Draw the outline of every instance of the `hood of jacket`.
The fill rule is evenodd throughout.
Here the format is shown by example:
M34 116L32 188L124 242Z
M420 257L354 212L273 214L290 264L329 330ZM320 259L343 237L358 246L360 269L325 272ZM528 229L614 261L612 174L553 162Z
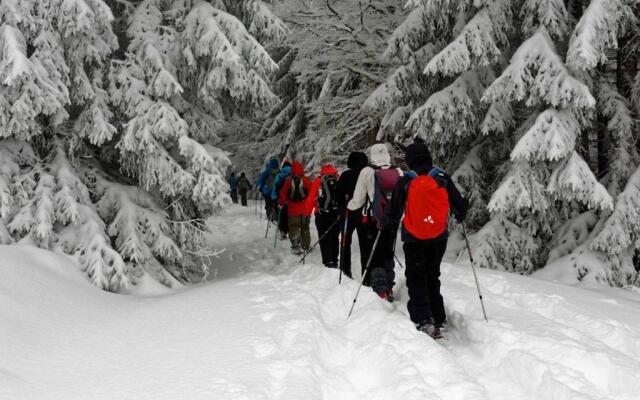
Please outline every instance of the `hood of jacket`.
M374 144L370 149L370 160L372 164L379 167L383 166L387 166L391 165L391 158L388 150L386 144Z
M329 175L333 174L337 175L338 173L337 169L332 166L331 164L328 164L321 167L320 175Z
M304 169L303 165L299 162L298 161L294 161L292 164L291 173L295 176L303 176L304 174Z
M278 161L275 159L271 159L267 162L266 167L266 169L271 170L276 169L278 166Z
M431 168L433 163L431 155L426 144L422 143L415 143L408 146L405 150L405 160L410 169L414 170L420 167Z
M286 165L281 169L280 174L283 178L286 178L290 176L291 174L291 167L290 165Z
M357 171L362 169L368 165L368 158L366 154L362 152L351 152L348 158L347 163L348 168Z

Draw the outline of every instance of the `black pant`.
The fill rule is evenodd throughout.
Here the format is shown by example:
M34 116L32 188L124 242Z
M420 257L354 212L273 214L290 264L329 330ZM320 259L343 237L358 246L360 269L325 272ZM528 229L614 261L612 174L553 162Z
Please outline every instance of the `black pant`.
M347 277L352 277L351 256L351 249L352 239L354 231L357 231L360 253L360 261L362 274L364 272L375 236L371 237L372 230L369 224L363 223L361 219L362 217L360 211L356 210L349 213L344 246L341 260L340 261L342 270ZM368 286L368 276L364 283ZM344 229L343 225L340 229Z
M315 217L315 222L318 233L318 237L322 239L319 244L321 249L322 261L325 266L330 266L336 268L338 265L340 227L338 221L338 216L337 212L331 212L325 213L319 212Z
M274 218L274 206L275 202L272 199L270 194L267 194L269 195L263 193L263 196L265 204L265 210L267 218L268 219L273 220Z
M406 267L405 276L410 299L407 305L411 320L415 323L421 323L427 320L437 325L447 320L443 300L440 291L440 265L447 246L447 239L443 240L408 243L404 244Z
M243 206L247 206L247 190L240 190L241 201L241 205ZM237 199L236 197L236 201L237 203Z
M238 194L237 189L232 189L230 195L233 203L236 204L238 203Z
M374 292L379 293L387 293L393 288L395 275L394 266L395 268L394 255L394 243L396 236L396 231L378 231L377 226L374 225L375 233L376 237L379 232L381 232L376 246L373 255L369 273L370 277L369 281Z
M276 217L279 218L278 223L278 227L279 231L283 234L287 234L288 232L288 210L286 205L282 207L281 207L279 211L279 215Z

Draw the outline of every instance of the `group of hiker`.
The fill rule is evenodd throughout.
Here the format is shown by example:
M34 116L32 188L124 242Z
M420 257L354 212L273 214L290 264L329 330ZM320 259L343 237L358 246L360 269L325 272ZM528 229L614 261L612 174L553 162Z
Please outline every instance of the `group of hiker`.
M238 194L240 194L241 205L247 207L248 205L247 199L248 193L252 186L250 182L243 171L238 179L235 174L235 172L232 172L228 180L230 188L230 195L233 203L236 204L238 203Z
M357 233L360 251L360 261L363 285L368 286L382 299L393 302L395 278L395 246L397 234L400 229L405 257L405 273L409 296L408 309L411 319L419 330L437 339L447 320L440 290L440 264L445 252L448 237L447 224L450 210L459 222L463 221L469 204L460 193L450 177L441 169L434 166L427 146L423 143L414 143L405 148L405 161L409 168L407 172L393 165L387 144L374 144L369 151L369 158L364 152L352 152L348 158L346 171L339 173L329 160L322 161L319 174L312 182L305 174L303 165L298 161L280 163L275 159L269 160L254 186L263 194L267 219L277 224L281 239L289 237L294 254L308 254L311 250L310 221L313 214L318 233L322 262L327 268L339 268L344 275L352 278L351 247L353 232Z

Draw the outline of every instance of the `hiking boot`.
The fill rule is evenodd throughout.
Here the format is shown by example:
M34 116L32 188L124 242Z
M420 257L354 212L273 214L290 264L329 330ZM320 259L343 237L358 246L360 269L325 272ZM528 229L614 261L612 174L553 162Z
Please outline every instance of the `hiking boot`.
M448 330L447 325L448 325L446 320L444 321L435 323L435 327L439 329L441 332L445 332Z
M338 268L338 263L334 261L332 262L328 262L326 265L327 268Z
M285 233L280 233L280 240L283 241L287 238L287 234Z
M393 289L389 289L386 294L387 294L387 298L385 299L391 303L395 300L393 294Z
M424 333L428 335L434 339L442 338L441 332L440 332L439 328L438 328L429 321L425 321L421 323L416 325L417 330Z
M385 300L391 303L394 301L393 295L391 290L383 292L378 292L377 295L383 300Z

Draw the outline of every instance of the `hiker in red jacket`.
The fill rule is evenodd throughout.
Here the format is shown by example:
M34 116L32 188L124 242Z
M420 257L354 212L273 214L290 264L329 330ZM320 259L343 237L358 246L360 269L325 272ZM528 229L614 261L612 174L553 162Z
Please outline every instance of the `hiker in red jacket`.
M279 194L278 200L280 207L287 206L289 224L288 228L292 249L295 254L300 254L310 248L310 236L309 227L313 204L309 199L309 194L311 190L311 182L304 174L304 168L300 162L294 161L292 165L291 177L287 178Z
M332 268L338 268L340 224L338 224L339 214L339 208L337 188L339 175L337 170L328 161L321 166L320 176L315 179L312 185L311 196L314 204L315 216L315 222L320 240L320 246L323 264L327 267Z

